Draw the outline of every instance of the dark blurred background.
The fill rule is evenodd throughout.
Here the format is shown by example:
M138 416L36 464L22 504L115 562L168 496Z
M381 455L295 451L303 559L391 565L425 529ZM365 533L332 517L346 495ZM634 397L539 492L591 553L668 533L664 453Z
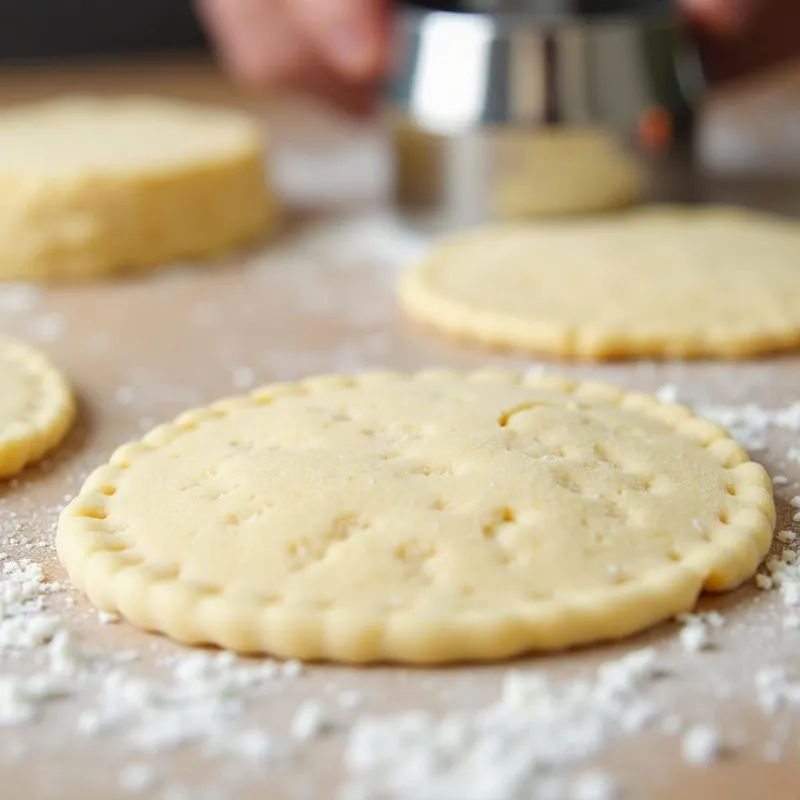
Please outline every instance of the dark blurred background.
M0 58L4 61L34 60L116 54L153 53L192 50L207 47L207 40L197 20L191 0L0 0Z
M0 0L0 62L37 60L114 54L119 55L191 51L208 48L208 41L197 19L191 0ZM760 70L791 56L800 56L800 0L763 0L763 4L746 33L734 36L701 36L700 43L707 71L713 81L727 80Z

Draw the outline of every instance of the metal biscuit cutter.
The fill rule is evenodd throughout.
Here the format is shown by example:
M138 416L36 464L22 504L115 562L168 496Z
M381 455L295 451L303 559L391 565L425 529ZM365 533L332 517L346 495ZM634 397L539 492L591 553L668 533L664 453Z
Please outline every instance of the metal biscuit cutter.
M674 0L414 0L403 5L397 33L396 69L389 90L394 137L395 199L400 209L432 226L464 226L492 219L537 215L549 198L559 206L548 210L565 214L570 195L559 183L559 165L545 162L553 147L540 151L541 196L532 204L525 191L537 183L537 170L525 168L525 157L533 141L586 142L587 181L594 179L595 153L618 147L618 153L640 165L644 175L653 161L678 153L691 156L694 110L705 85L699 58L683 29ZM618 186L620 206L625 203L625 185ZM562 164L570 166L569 144ZM581 173L574 163L572 181Z

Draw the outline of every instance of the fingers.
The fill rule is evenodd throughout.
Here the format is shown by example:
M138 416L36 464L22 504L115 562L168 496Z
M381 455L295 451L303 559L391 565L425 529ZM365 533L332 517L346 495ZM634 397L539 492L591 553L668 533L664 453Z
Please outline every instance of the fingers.
M384 70L388 48L389 0L289 0L293 16L306 33L330 68L346 79L360 82L375 79Z
M739 32L746 25L749 15L756 3L751 0L682 0L682 8L692 23L711 32L726 34Z
M353 81L332 68L320 51L319 47L289 10L294 0L198 0L198 10L222 60L238 81L257 89L283 87L309 92L351 114L358 115L366 114L374 109L375 95L369 83Z
M296 88L309 93L324 101L329 105L346 112L354 117L367 116L375 111L378 95L373 86L345 80L329 69L320 68L306 73L295 83Z
M383 72L388 36L388 0L319 0L316 4L311 0L197 0L198 12L215 45L221 60L239 81L259 89L279 86L308 91L352 114L365 114L374 109L376 97L374 90L375 79Z
M198 12L215 45L220 58L237 79L255 87L286 82L303 70L307 54L307 45L297 24L279 0L197 0Z

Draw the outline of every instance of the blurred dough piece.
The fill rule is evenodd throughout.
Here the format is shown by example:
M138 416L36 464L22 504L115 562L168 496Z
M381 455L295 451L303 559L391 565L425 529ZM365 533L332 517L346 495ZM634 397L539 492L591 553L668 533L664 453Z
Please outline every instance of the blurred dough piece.
M10 108L0 113L0 279L62 280L93 277L127 269L150 267L174 260L212 255L270 230L276 218L276 204L265 179L262 137L258 126L242 113L147 97L115 99L74 97Z
M56 446L66 436L75 416L75 404L72 392L63 376L35 349L0 337L0 479L12 476Z
M411 317L451 334L486 344L581 358L748 356L800 345L800 225L795 221L734 208L655 207L591 219L505 224L456 234L437 243L419 266L404 273L399 288L401 305Z
M637 202L643 194L645 183L643 171L636 157L628 152L609 134L599 129L545 128L537 131L496 131L491 136L497 175L490 198L491 212L495 218L581 214L623 207Z

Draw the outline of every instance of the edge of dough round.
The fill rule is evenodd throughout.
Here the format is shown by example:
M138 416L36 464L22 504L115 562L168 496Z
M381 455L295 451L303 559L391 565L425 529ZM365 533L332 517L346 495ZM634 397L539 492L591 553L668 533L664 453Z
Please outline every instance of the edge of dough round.
M96 117L100 136L104 134L102 122L132 118L141 130L139 139L147 139L148 118L170 122L176 129L185 128L185 152L172 141L164 158L156 153L159 143L157 124L145 146L148 156L131 152L132 164L126 163L125 148L93 163L69 167L69 146L64 166L32 166L33 155L25 153L19 166L0 164L0 280L73 281L154 268L189 259L202 259L220 255L274 233L280 217L279 200L271 187L263 158L267 147L256 121L237 109L146 95L106 98L101 96L71 95L59 99L16 104L0 112L0 132L32 125L51 130L61 120L85 117L87 128ZM203 132L204 119L216 133L200 146L191 148L192 130ZM72 130L71 141L79 138Z
M71 428L76 416L77 408L73 393L65 377L45 356L36 349L0 336L0 349L11 354L26 365L26 369L41 382L47 402L29 418L0 429L0 479L9 478L19 473L26 467L38 461L45 455L59 445Z
M620 331L580 325L569 327L544 320L536 320L479 309L449 298L427 286L425 280L433 253L463 243L466 238L482 236L487 232L536 226L537 221L501 223L448 234L433 244L428 254L401 272L396 284L397 304L408 318L428 329L465 342L484 347L546 355L562 359L609 361L649 358L702 359L711 357L735 360L777 352L789 351L800 347L800 325L761 326L757 335L731 336L728 330L706 330L703 336L637 335L636 331ZM708 218L753 219L763 221L778 228L795 228L800 233L797 221L766 212L723 205L696 207L672 204L660 204L656 206L625 209L614 215L603 215L602 219L634 217L666 214ZM544 224L575 225L576 219L558 219Z
M593 382L580 383L553 377L524 377L512 372L483 371L468 373L429 371L414 374L374 373L354 380L340 376L322 376L289 384L270 384L245 396L220 400L208 407L185 412L172 422L155 428L140 441L123 445L87 479L80 493L60 515L56 542L59 558L76 586L99 608L119 613L145 630L158 631L186 644L213 644L243 652L350 663L393 662L428 664L467 660L480 661L497 660L534 651L548 651L631 635L693 607L701 591L728 591L750 578L771 547L776 515L769 476L724 430L698 417L683 406L663 404L655 397ZM706 544L679 563L671 562L647 574L647 580L585 593L569 601L551 600L527 615L509 615L500 622L476 614L456 622L400 611L385 617L344 618L336 609L298 610L226 593L222 587L197 585L182 579L180 568L150 565L118 535L106 515L107 503L116 491L115 483L135 460L212 420L290 394L310 393L328 386L356 387L369 380L370 384L445 379L454 375L466 380L509 382L534 388L543 387L577 398L594 399L645 415L704 447L730 474L737 490L725 502L732 508L736 499L747 498L747 507L721 517L716 528L707 532Z

